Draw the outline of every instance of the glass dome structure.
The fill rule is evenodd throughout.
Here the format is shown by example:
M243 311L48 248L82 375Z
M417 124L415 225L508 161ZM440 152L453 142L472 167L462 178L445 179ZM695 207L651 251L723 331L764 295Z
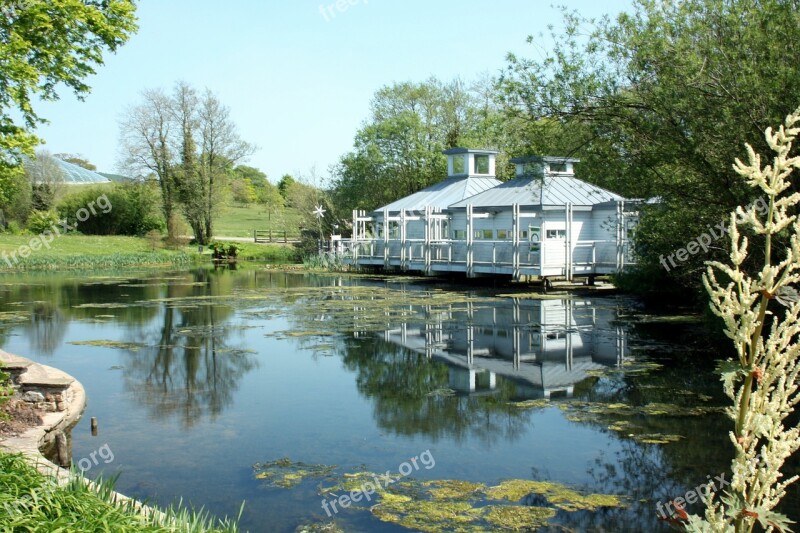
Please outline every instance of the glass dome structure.
M108 178L98 173L68 162L62 160L56 157L52 157L52 161L57 164L62 171L64 183L68 185L99 184L112 182ZM31 158L23 157L23 162L26 167L32 163Z

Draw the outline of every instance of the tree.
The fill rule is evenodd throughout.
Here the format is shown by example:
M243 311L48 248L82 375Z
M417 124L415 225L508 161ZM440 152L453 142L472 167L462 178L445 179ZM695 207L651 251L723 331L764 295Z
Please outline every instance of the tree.
M236 127L230 116L230 111L211 91L206 90L198 109L199 130L201 138L198 177L201 184L200 190L204 196L202 204L202 214L206 239L213 237L213 217L220 203L222 192L227 184L227 177L236 163L246 158L255 151L255 147L240 138Z
M96 171L97 167L82 156L83 155L78 154L58 153L53 156L62 160L76 165L88 170L92 171Z
M342 157L333 169L333 199L342 217L354 209L371 210L442 180L446 174L446 159L441 151L458 146L477 148L498 147L498 129L494 125L499 112L492 95L492 83L485 78L469 87L459 79L444 83L435 78L419 83L404 82L381 88L376 92L371 103L371 118L356 134L353 150Z
M224 196L227 185L227 177L235 163L253 152L254 147L241 140L228 110L210 90L199 96L194 88L183 82L177 82L171 97L162 90L147 90L143 92L143 102L129 109L120 124L122 152L121 165L131 172L152 173L160 181L164 215L168 223L168 235L174 238L174 208L179 205L198 243L205 244L213 237L213 217Z
M121 148L121 158L120 165L133 175L154 175L160 185L162 211L167 224L168 238L172 239L176 238L174 212L177 196L174 173L175 159L173 145L172 119L173 115L170 98L161 90L144 90L142 94L142 102L128 109L120 122Z
M565 12L564 27L553 31L554 48L536 60L511 56L501 83L503 102L509 121L519 126L523 136L558 147L563 155L580 156L583 176L629 197L658 197L660 202L643 207L642 222L636 236L640 269L672 278L661 286L683 285L699 291L698 280L704 261L728 256L723 246L713 246L708 253L692 255L679 266L661 263L692 240L722 222L734 207L755 201L754 192L740 183L731 167L737 147L749 141L758 152L767 148L760 131L788 114L800 99L800 70L786 67L787 58L800 57L800 3L795 0L688 0L680 2L637 0L632 12L599 21L586 20L574 13Z
M25 173L32 191L32 209L42 211L47 211L53 208L58 197L62 193L64 186L64 173L52 154L44 150L38 150L35 158L29 160L25 165Z
M286 174L282 176L278 184L278 189L281 195L283 196L284 200L288 200L288 192L292 184L296 183L294 179L290 174Z
M57 87L60 83L72 90L80 100L91 90L84 80L95 72L96 66L103 64L103 54L106 50L114 52L136 31L135 3L131 0L78 1L74 0L6 0L0 8L0 88L0 167L6 168L21 165L20 154L33 155L33 147L40 141L33 132L37 125L46 121L35 112L33 100L53 101L58 99ZM7 205L9 194L7 173L0 171L0 205Z

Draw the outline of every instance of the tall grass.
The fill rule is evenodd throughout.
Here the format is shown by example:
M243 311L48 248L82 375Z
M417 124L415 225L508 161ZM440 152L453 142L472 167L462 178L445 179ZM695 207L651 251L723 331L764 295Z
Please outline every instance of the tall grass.
M203 511L188 509L180 503L161 513L152 513L148 516L138 511L135 501L115 502L116 495L113 491L114 479L95 482L94 486L87 485L79 474L74 474L70 482L61 487L29 465L21 455L0 453L0 531L52 532L59 531L80 533L101 531L108 532L178 532L194 533L206 532L237 533L239 530L235 520L216 520Z
M17 257L13 260L9 259L11 266L5 261L0 261L0 272L7 272L37 270L98 269L164 265L173 266L187 265L195 262L195 257L183 252L170 254L155 252L116 252L105 255L36 255L25 258Z
M303 260L304 267L310 270L321 270L339 272L345 270L346 266L342 261L341 257L333 254L325 253L307 256Z

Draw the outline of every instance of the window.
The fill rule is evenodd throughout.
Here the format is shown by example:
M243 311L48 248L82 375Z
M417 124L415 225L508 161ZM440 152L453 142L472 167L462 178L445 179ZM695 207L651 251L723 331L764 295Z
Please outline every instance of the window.
M392 239L396 239L400 238L400 227L399 223L395 222L390 222L389 225L389 238Z
M537 176L541 176L542 172L542 168L541 164L537 163L524 163L522 170L522 176L530 177Z
M567 164L564 162L557 163L551 162L549 165L550 172L557 173L566 173L567 171Z
M483 230L475 230L474 233L474 239L491 240L493 237L493 230L489 229L485 229Z
M566 239L566 229L548 229L546 232L546 239Z
M453 239L456 240L465 240L466 238L466 230L453 230Z
M453 171L453 175L466 174L465 163L465 155L453 155L452 158Z
M526 240L528 237L528 231L526 230L520 230L519 233L519 238L522 240Z
M489 174L489 155L484 154L480 155L476 154L474 157L474 174Z
M510 234L510 232L506 230L497 229L497 238L498 240L503 239L508 239Z

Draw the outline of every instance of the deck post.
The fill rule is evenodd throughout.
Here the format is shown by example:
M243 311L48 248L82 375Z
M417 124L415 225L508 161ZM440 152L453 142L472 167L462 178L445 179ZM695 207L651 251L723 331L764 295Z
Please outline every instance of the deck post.
M467 277L473 277L474 274L473 269L473 228L474 224L473 219L473 207L471 203L466 206L466 223L467 227L466 236L466 261L465 270Z
M571 202L567 202L565 205L566 223L566 238L565 242L566 254L566 279L571 282L573 278L573 249L572 245L573 241L573 237L572 233L573 229L573 207Z
M432 206L426 206L425 211L425 229L423 250L424 268L425 275L430 275L432 270L431 259L431 242L432 226L431 228L432 220Z
M390 265L389 242L389 234L390 228L389 213L388 209L384 209L383 214L383 233L384 245L383 249L384 263L384 268L388 269Z
M512 206L512 279L518 281L520 277L520 262L519 251L520 237L519 239L520 225L519 221L520 215L520 208L518 203L514 203Z
M401 208L400 215L400 266L401 270L406 270L406 262L407 258L406 249L406 236L405 232L406 226L406 210Z

